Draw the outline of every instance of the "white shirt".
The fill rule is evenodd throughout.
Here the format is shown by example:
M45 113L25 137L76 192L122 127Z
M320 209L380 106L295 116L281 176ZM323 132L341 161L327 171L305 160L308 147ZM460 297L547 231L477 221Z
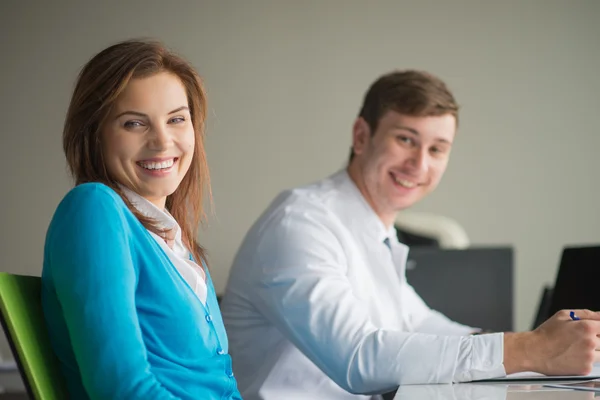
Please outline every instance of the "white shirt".
M163 238L153 232L148 231L156 241L168 257L178 272L197 296L202 303L206 305L207 291L207 286L204 277L205 276L200 266L191 260L190 253L183 243L182 238L181 230L177 222L167 210L162 210L151 202L121 184L121 188L128 199L137 210L145 216L153 219L158 223L160 228L169 230L174 228L176 231L173 248L169 247Z
M240 391L244 399L369 399L369 393L382 393L403 384L460 382L506 375L503 364L503 333L469 336L475 329L454 322L429 308L406 281L405 272L408 247L398 242L395 229L387 230L344 170L326 180L280 194L249 231L235 259L221 307L229 339L231 356ZM389 237L391 250L383 242Z

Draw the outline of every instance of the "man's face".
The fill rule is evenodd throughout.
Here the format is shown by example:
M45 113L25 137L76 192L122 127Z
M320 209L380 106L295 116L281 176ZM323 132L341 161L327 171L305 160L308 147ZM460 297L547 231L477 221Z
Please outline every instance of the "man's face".
M362 118L358 118L353 127L353 145L355 156L353 163L357 163L357 185L365 197L383 221L391 224L397 212L411 206L423 198L437 187L446 169L456 130L456 118L450 114L426 117L414 117L406 116L390 110L380 118L376 131L372 135L368 125Z

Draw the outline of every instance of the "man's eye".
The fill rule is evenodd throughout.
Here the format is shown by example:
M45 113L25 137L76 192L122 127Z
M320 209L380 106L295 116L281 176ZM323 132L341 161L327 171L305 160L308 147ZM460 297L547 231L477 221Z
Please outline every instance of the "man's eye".
M431 153L437 155L442 155L446 153L448 151L444 148L436 147L432 147L431 149Z

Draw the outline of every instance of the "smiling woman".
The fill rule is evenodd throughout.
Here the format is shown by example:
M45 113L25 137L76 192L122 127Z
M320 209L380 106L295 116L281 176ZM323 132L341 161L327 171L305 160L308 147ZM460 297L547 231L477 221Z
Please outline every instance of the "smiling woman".
M166 197L174 193L182 181L192 162L195 139L195 134L187 102L186 90L177 75L167 72L160 72L151 76L132 80L114 104L101 133L104 159L108 172L115 179L161 208L165 207Z
M110 46L91 59L81 72L67 113L63 136L64 151L76 184L58 206L47 233L42 278L42 303L52 345L59 359L72 398L185 399L240 399L228 352L228 342L202 247L196 241L198 227L204 215L202 207L204 195L211 195L203 141L206 100L200 77L189 63L157 42L130 40Z

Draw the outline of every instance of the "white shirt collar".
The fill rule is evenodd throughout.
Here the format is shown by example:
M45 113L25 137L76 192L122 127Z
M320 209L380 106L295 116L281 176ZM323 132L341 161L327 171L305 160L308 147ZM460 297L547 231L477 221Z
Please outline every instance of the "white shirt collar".
M397 233L394 224L388 229L364 197L354 182L349 175L345 168L332 176L331 179L337 187L340 193L340 201L337 211L348 226L357 233L370 236L381 242L386 238L390 238L390 241L397 242Z
M157 222L160 228L169 230L172 229L176 229L176 236L175 238L176 242L181 242L181 230L177 222L171 214L165 209L161 209L151 202L123 185L119 185L124 194L136 209L145 216L151 218Z

